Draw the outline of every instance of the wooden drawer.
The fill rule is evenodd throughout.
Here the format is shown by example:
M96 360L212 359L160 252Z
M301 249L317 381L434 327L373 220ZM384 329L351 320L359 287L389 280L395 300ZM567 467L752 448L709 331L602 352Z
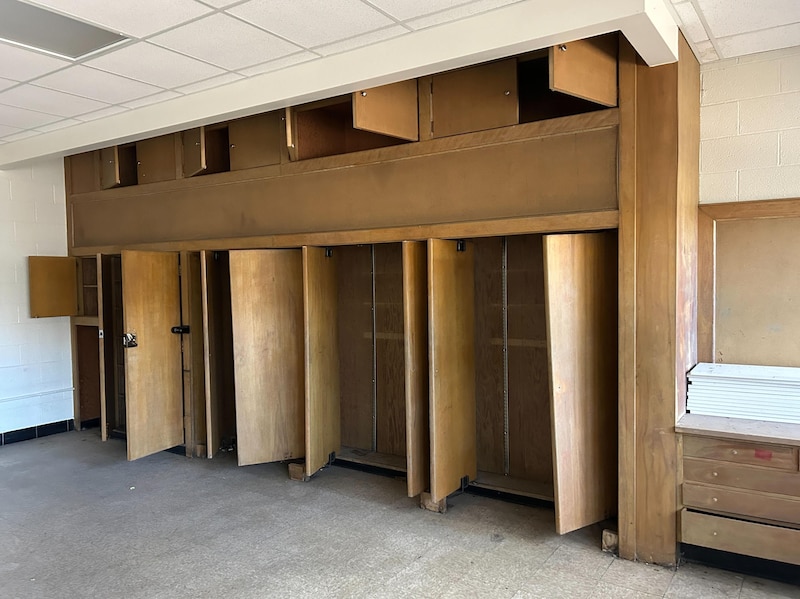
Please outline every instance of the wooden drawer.
M683 483L683 502L687 507L691 507L725 513L794 524L800 524L800 499L782 495L746 491L723 487L701 485L693 483Z
M735 440L730 440L684 435L684 457L698 457L737 463L756 465L777 469L798 471L798 457L797 448L783 446L751 443Z
M684 509L681 514L681 542L746 555L800 565L800 530L737 520L711 515L692 512Z
M791 472L719 461L694 458L685 458L683 463L684 481L737 488L800 497L800 472Z

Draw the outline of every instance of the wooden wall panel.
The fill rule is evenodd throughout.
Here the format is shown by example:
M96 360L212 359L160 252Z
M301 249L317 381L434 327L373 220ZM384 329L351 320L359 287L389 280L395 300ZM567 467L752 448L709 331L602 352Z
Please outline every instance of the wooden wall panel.
M422 242L402 242L403 262L403 298L405 353L406 432L408 493L410 497L416 496L429 487L430 473L429 454L430 450L429 431L429 383L428 360L428 288L426 243Z
M716 223L716 308L715 312L716 348L713 361L735 364L747 364L800 367L800 312L797 307L800 300L800 217L791 218L726 221Z
M330 453L339 452L341 446L340 423L340 376L338 348L337 293L337 277L338 259L335 251L328 257L326 248L307 247L303 248L303 284L305 339L305 357L306 453L305 474L311 476L329 462Z
M547 346L543 252L542 235L507 237L508 334L509 438L509 472L511 476L549 484L553 482L552 452L550 422L550 397Z
M299 250L256 250L230 252L231 297L235 373L237 445L239 466L302 457L304 449L304 374L302 318L303 296L301 254Z
M93 326L75 326L75 332L76 340L75 344L78 379L80 421L83 422L101 418L100 377L100 358L98 332L98 328ZM80 429L80 422L75 427Z
M503 300L503 237L473 239L475 259L474 311L475 317L474 353L475 365L475 388L478 470L504 475L505 450L504 431L504 393Z
M377 452L406 456L406 405L405 382L405 341L404 334L402 245L398 244L380 244L374 246L375 264L376 374L377 404Z
M474 249L471 243L465 243L464 251L457 251L457 242L448 240L428 240L429 312L429 340L431 467L431 501L438 502L460 488L462 479L474 480L477 476L474 334Z
M181 252L181 264L182 324L190 326L190 332L183 337L184 401L186 451L188 456L206 457L207 453L207 440L205 350L203 327L203 295L201 257L199 252Z
M373 354L372 269L371 249L369 245L336 247L338 264L337 275L338 311L338 344L340 376L341 416L341 437L343 446L373 451Z
M616 208L616 126L583 132L510 142L341 168L268 178L239 180L222 183L204 177L208 182L128 196L132 188L71 198L74 247L126 244L327 231L342 231L410 225L463 222Z

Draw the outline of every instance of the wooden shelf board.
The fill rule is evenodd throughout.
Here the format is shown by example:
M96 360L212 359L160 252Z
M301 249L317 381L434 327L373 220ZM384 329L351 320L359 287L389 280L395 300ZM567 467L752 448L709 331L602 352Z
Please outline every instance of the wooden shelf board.
M470 483L475 486L482 488L549 501L554 501L554 489L552 484L547 484L534 481L521 479L483 471L479 471L477 480Z
M681 417L676 425L675 430L679 433L747 441L771 443L794 446L800 446L800 425L770 422L737 418L699 415L688 413Z
M349 447L342 447L341 453L336 454L336 459L403 472L407 471L406 462L406 457Z

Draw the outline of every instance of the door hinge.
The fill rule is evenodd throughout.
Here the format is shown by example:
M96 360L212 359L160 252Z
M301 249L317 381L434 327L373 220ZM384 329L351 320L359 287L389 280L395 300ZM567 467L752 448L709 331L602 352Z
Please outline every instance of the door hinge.
M189 334L190 332L190 326L188 325L181 325L177 326L173 326L171 329L172 334L180 334L178 335Z
M456 241L456 248L457 252L462 252L466 251L466 244L465 240L461 239Z
M333 253L333 248L331 247L325 247L325 252L324 254L326 258L328 258L332 257Z

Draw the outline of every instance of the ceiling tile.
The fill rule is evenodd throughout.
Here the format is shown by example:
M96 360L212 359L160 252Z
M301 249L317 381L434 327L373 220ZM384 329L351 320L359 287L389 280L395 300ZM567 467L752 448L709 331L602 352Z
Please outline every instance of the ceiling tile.
M174 98L181 97L182 94L172 91L165 91L154 95L128 102L123 105L129 108L137 108L169 100Z
M86 98L31 85L23 85L0 93L0 104L18 107L56 115L63 117L69 117L107 107L107 104Z
M6 79L0 78L0 91L14 86L18 84L18 82Z
M166 3L162 0L35 0L36 4L52 8L63 13L133 37L145 37L198 17L214 10L193 0L170 0Z
M800 23L800 3L796 0L736 0L735 4L728 0L697 0L698 5L708 24L712 35L717 38L730 36L760 30L792 23ZM795 38L794 45L798 44L798 38Z
M392 15L394 17L401 20L406 20L436 12L449 9L461 5L468 4L471 0L368 0L369 3Z
M315 52L325 56L343 52L396 37L410 32L409 30L400 25L394 25L390 27L351 38L316 48Z
M165 88L179 87L224 73L222 69L148 43L140 42L86 62L90 66Z
M75 125L80 124L81 121L74 119L65 119L51 124L42 126L36 127L36 130L43 132L49 132L61 129Z
M231 83L235 81L243 79L243 76L236 73L228 73L215 77L179 88L175 90L183 94L189 94L217 87Z
M687 1L685 2L674 4L674 8L681 22L681 28L686 35L691 41L696 42L707 40L709 37L692 3Z
M216 8L222 8L241 2L241 0L200 0L206 4L207 4Z
M128 111L129 109L123 106L111 106L104 109L81 115L76 117L78 119L82 121L91 121Z
M716 51L710 39L696 43L695 48L698 59L701 63L705 63L715 61L719 59Z
M15 134L23 131L22 129L5 125L0 123L0 137L3 137Z
M230 13L302 46L308 48L327 44L391 25L393 21L380 12L358 0L327 0L323 3L316 0L252 0L244 4L228 9Z
M153 94L162 90L158 87L81 65L76 65L33 81L34 85L79 95L112 104L120 103Z
M70 62L12 45L0 42L0 77L17 81L26 81L70 65Z
M0 104L0 125L4 125L24 129L33 128L52 123L61 119L57 116L52 115Z
M298 53L265 63L244 69L240 69L239 73L249 77L289 67L298 64L319 58L318 54L307 51L303 51Z
M221 14L215 14L151 38L151 42L203 60L231 70L242 68L294 53L300 49L295 45L235 18Z
M521 0L481 0L462 5L408 21L406 24L414 29L421 29L444 23L453 21L465 18L497 8L518 2Z
M15 134L9 135L4 137L5 141L10 142L18 141L24 139L31 137L36 136L41 134L41 132L34 130L27 130Z
M798 45L800 38L800 23L780 27L776 27L768 30L717 39L717 47L722 54L722 58L727 58L785 48Z

